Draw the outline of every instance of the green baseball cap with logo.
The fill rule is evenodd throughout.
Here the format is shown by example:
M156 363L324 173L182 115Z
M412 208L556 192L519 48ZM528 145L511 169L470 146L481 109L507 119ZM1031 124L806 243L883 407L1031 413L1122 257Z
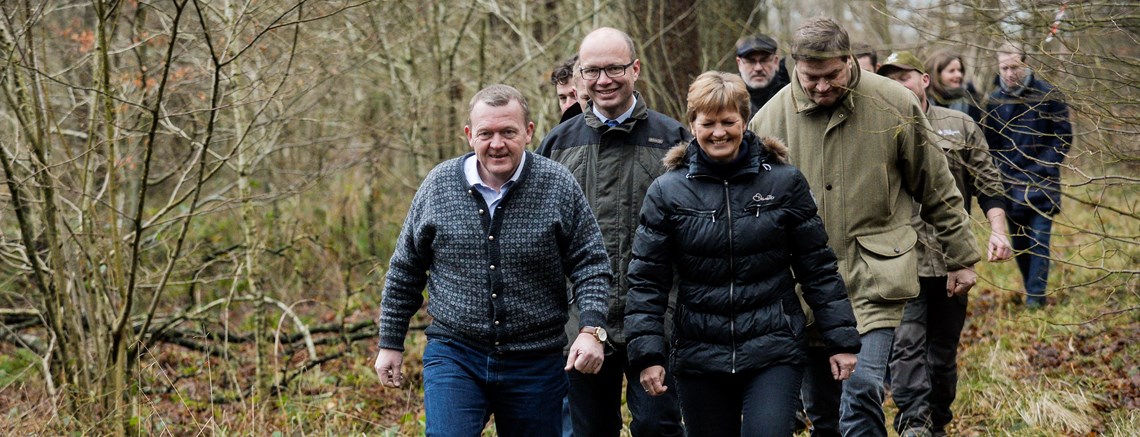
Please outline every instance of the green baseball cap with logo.
M900 70L911 70L919 72L921 74L927 74L921 61L909 51L899 51L891 53L877 70L877 74L885 76L893 71Z

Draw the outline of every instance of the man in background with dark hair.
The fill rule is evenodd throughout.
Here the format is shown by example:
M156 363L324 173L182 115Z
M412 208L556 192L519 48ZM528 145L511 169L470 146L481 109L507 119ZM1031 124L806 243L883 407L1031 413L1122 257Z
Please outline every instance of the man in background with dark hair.
M870 44L860 42L852 44L852 50L860 68L865 71L871 72L875 72L879 66L876 52Z
M577 80L574 70L578 60L578 55L575 54L558 65L551 71L550 82L555 88L559 107L561 111L560 123L565 121L581 113L583 108L580 104L580 100L577 88Z

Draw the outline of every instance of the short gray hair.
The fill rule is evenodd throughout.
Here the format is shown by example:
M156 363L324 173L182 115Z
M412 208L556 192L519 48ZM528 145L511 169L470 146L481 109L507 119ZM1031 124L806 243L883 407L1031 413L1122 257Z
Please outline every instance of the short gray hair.
M468 116L468 124L471 124L470 115L476 105L481 102L492 107L499 107L508 105L511 101L515 101L519 103L523 110L524 122L529 123L531 121L528 103L525 98L519 90L511 86L503 84L495 84L484 88L475 94L471 99L469 103Z

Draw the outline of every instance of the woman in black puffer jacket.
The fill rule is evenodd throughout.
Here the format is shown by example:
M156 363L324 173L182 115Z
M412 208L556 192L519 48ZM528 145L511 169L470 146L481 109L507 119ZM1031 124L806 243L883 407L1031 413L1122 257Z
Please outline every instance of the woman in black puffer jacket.
M791 436L806 354L805 316L796 293L797 282L831 353L833 375L838 380L848 379L855 366L860 343L853 312L824 228L805 178L797 169L785 163L787 148L773 138L760 139L745 128L750 112L748 93L740 76L708 71L697 78L689 89L687 112L694 141L671 149L664 162L670 170L653 182L644 201L630 265L625 324L630 366L641 371L640 383L651 396L665 392L663 364L670 358L682 407L682 415L690 436L763 435ZM663 320L674 278L679 282L671 345L666 344Z

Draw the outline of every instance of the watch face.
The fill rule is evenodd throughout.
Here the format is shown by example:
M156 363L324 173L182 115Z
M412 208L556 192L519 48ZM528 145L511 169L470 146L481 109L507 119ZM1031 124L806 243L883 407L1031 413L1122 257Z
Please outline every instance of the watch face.
M608 334L604 328L598 327L597 329L596 327L595 335L597 339L601 342L605 342L608 338Z

